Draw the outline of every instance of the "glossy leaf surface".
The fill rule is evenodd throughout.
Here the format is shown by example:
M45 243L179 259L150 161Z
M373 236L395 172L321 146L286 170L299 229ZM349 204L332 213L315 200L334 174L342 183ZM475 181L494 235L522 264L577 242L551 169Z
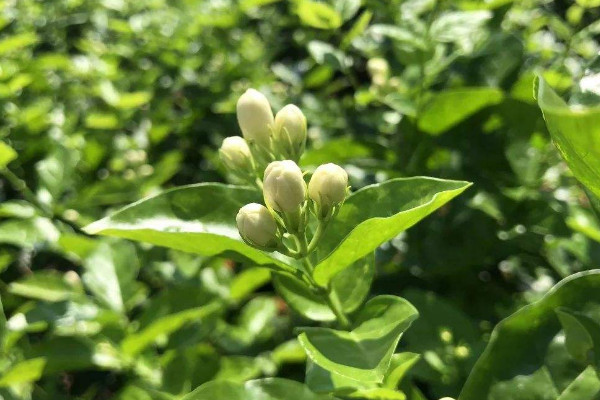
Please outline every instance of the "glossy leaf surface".
M368 301L358 314L354 329L350 332L324 328L304 328L299 337L299 341L306 351L309 358L317 365L322 368L347 378L363 382L382 382L384 375L388 368L393 353L402 334L418 316L417 310L407 301L401 298L392 296L378 296Z
M332 222L322 240L320 254L328 254L315 266L314 277L319 284L326 286L334 275L374 250L383 243L393 238L403 231L409 228L458 195L471 185L467 182L443 180L423 177L400 178L365 187L349 196L337 216Z
M573 310L583 310L588 306L600 301L600 270L594 270L576 274L563 280L548 292L542 299L523 308L501 322L496 326L486 349L475 365L460 395L459 400L479 400L492 399L492 393L508 381L524 373L532 373L543 366L545 356L548 346L554 337L562 328L555 311L556 307L564 307Z
M85 228L88 233L113 236L146 242L183 251L209 256L232 252L242 255L258 264L274 266L279 270L293 271L292 261L286 257L275 253L264 253L245 244L239 236L235 220L236 214L243 205L261 200L258 193L252 189L220 184L209 183L179 187L139 201L120 210L110 216L95 222Z

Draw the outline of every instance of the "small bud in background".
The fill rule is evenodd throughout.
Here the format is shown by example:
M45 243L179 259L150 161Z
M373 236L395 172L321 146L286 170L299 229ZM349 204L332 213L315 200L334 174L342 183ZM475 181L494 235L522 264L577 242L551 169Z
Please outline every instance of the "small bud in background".
M266 204L275 210L282 212L293 212L298 211L305 200L306 196L306 185L304 181L302 172L296 163L290 160L276 161L269 164L265 171L263 182L263 191Z
M348 181L348 176L345 170L336 164L328 163L318 167L312 176L308 186L309 197L315 202L318 208L320 218L324 218L330 215L333 208L344 201L347 193Z
M387 82L389 75L389 64L385 59L381 58L373 58L368 60L367 65L367 69L372 79L373 84L378 86L382 86Z
M279 154L293 159L298 160L305 148L307 133L307 123L306 118L300 109L296 106L292 104L288 104L279 111L275 117L273 137L274 147Z
M271 130L273 127L274 119L270 104L267 98L261 93L254 89L248 89L239 99L236 106L237 112L237 119L243 135L250 145L255 144L266 149L270 148L270 142Z
M263 205L256 203L251 203L242 207L239 211L236 217L237 226L241 237L252 245L267 249L276 247L277 241L277 225L269 210Z
M225 138L219 150L219 155L221 160L228 170L234 173L245 175L252 174L253 168L253 161L251 152L247 143L242 137L235 136Z

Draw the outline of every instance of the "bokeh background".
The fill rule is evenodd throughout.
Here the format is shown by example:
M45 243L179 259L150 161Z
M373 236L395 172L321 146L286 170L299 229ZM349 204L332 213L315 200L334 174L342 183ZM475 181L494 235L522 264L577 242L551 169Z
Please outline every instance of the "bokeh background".
M243 276L249 266L218 258L206 259L146 245L88 236L80 228L125 204L176 185L226 179L216 151L224 137L240 134L234 111L237 98L250 86L265 93L276 110L289 102L300 106L309 121L309 148L301 163L307 167L333 161L347 168L353 189L394 177L424 175L475 182L465 194L378 250L373 294L399 294L414 303L422 315L401 341L401 347L423 356L409 376L410 400L456 396L497 321L539 297L561 278L600 264L600 229L593 219L585 196L554 149L533 95L534 76L540 74L561 93L571 93L572 104L596 103L600 90L589 83L599 71L600 1L498 0L325 0L0 0L0 296L6 318L0 317L0 399L169 399L187 393L209 379L245 380L269 375L303 380L305 355L293 340L293 327L309 323L289 309L273 290L268 273ZM226 314L207 320L179 317L215 298L227 299L229 308Z

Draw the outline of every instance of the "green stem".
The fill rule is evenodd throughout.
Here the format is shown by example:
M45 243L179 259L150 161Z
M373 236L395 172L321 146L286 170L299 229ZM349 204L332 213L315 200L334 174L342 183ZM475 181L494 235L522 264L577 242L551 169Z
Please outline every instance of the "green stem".
M322 298L328 305L334 314L340 326L344 329L348 330L352 326L349 319L343 310L343 307L336 293L331 288L331 286L324 288L317 284L313 277L314 268L308 257L304 257L303 260L308 277L309 276L311 283L319 292Z
M319 220L317 228L313 236L309 245L308 244L306 255L310 254L316 247L327 226L328 222L324 222L321 220Z

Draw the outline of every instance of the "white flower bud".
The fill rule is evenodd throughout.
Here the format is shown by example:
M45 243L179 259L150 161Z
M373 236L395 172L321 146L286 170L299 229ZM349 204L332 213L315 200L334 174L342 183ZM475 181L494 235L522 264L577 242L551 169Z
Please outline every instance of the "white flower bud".
M293 212L298 210L305 200L306 194L306 185L304 181L302 172L296 163L290 160L276 161L269 164L265 171L263 183L263 191L266 204L270 207L281 212Z
M385 59L381 58L371 58L367 63L367 69L371 77L374 84L380 86L384 84L387 80L389 76L389 64Z
M309 197L316 203L323 217L329 214L333 207L343 202L347 194L348 180L348 176L345 170L336 164L328 163L318 167L312 176L308 186Z
M252 173L253 167L252 155L246 141L241 137L235 136L225 138L219 150L219 156L224 165L232 172Z
M269 148L271 131L274 121L273 115L268 99L261 93L254 89L248 89L239 99L237 103L237 118L244 137L250 144L256 144L264 148Z
M274 129L274 134L273 138L275 147L279 153L285 156L297 159L301 155L304 150L307 134L307 122L305 117L301 110L296 106L292 104L288 104L279 111L275 116Z
M275 246L277 242L277 226L273 217L267 208L261 204L251 203L242 207L239 211L236 217L237 226L241 237L245 240L258 247L271 248Z

